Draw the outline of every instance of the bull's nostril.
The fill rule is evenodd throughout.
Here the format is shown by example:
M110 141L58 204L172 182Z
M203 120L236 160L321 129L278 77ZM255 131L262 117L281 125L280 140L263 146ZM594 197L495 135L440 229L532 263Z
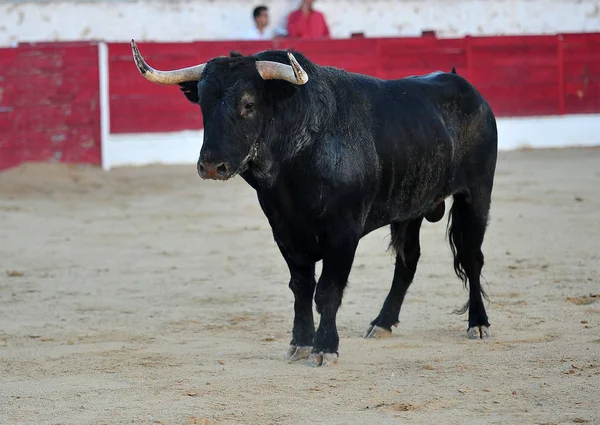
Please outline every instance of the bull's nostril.
M224 163L220 163L217 167L217 173L221 176L223 177L227 175L228 173L228 168L226 164Z
M204 175L206 174L206 170L205 166L201 163L199 163L198 166L198 170L200 174L200 175Z

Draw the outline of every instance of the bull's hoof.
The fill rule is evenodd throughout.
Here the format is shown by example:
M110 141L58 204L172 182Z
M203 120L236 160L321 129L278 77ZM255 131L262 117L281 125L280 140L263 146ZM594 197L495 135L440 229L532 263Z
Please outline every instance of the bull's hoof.
M392 330L381 326L375 325L370 325L362 337L367 338L387 338L392 336ZM397 327L399 322L397 322L392 326Z
M491 337L491 331L489 327L484 325L480 325L482 326L477 326L469 328L468 331L468 338L471 339L486 339Z
M308 359L310 354L312 350L312 346L300 346L290 345L284 357L289 361L294 361Z
M375 325L375 326L371 325L366 331L363 336L365 338L387 338L392 336L392 331Z
M309 355L308 361L308 365L312 367L329 366L333 366L337 365L339 354L337 353L326 353L322 352L318 353L314 352Z

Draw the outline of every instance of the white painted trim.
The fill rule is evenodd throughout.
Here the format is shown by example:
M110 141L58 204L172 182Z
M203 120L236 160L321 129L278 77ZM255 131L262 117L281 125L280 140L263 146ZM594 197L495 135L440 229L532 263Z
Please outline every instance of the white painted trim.
M107 157L109 161L105 169L117 166L130 165L144 165L156 163L165 164L188 164L197 163L203 139L203 130L197 131L187 130L177 132L110 135L106 142Z
M111 163L109 138L110 140L110 113L109 90L109 68L108 47L105 42L100 42L98 45L99 81L99 93L100 115L100 131L101 153L101 163L104 170L110 169Z
M575 115L498 118L497 123L499 139L499 150L510 150L529 147L534 148L554 148L596 146L600 146L600 114L583 114Z
M499 138L499 151L512 150L525 147L540 148L574 147L579 146L600 146L600 114L590 114L588 115L575 115L511 118L501 118L497 119ZM203 139L203 131L183 131L179 132L139 134L131 134L109 135L105 147L107 161L105 169L116 166L131 165L144 165L152 163L173 164L191 164L197 162Z

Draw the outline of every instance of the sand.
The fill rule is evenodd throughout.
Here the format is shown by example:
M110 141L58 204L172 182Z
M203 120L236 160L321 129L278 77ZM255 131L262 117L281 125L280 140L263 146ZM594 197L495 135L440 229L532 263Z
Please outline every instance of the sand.
M445 237L446 216L441 222L423 224L421 262L401 314L401 322L390 339L364 340L361 335L377 314L390 286L394 261L387 249L389 229L379 229L361 241L338 320L341 341L339 365L331 368L314 368L284 360L293 320L293 295L287 286L289 277L253 191L240 178L224 183L201 181L193 166L155 166L116 169L108 173L89 167L27 164L0 174L0 423L39 424L456 424L600 424L600 149L507 152L500 154L489 229L484 243L486 288L492 300L487 306L493 338L481 342L466 339L467 317L451 314L467 300L467 292L453 272L450 250Z

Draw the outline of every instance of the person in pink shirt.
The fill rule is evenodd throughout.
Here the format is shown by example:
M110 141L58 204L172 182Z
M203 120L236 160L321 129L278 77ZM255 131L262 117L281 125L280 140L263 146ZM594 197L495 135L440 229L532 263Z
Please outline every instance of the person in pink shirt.
M329 38L330 36L329 29L323 14L313 9L312 5L315 0L302 0L300 8L290 13L287 24L288 36L294 38Z

